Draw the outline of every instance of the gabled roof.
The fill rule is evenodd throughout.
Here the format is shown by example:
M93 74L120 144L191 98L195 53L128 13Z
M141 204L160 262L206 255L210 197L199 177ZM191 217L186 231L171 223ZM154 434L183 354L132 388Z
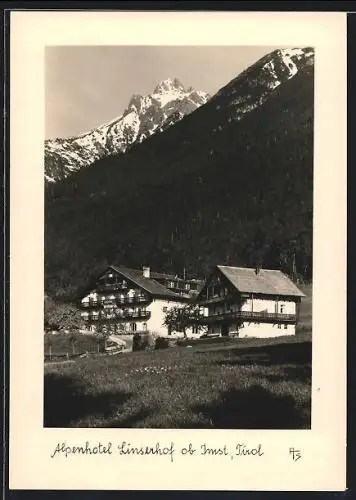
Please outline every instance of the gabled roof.
M196 283L199 285L205 282L202 280L195 278L184 278L180 276L172 274L162 273L157 272L153 271L150 271L150 277L153 279L158 280L163 279L177 281L188 283Z
M219 265L217 268L230 282L240 293L252 293L266 295L278 295L298 297L306 297L299 289L285 274L278 270L260 269L257 274L255 268L247 268L224 266Z
M119 273L125 277L144 289L149 293L154 296L161 297L165 297L183 301L191 298L190 296L177 294L173 292L155 280L151 278L147 278L143 276L142 271L133 269L126 268L122 267L110 266L110 268Z
M150 277L153 279L177 279L177 276L176 276L172 274L161 273L153 271L150 271Z

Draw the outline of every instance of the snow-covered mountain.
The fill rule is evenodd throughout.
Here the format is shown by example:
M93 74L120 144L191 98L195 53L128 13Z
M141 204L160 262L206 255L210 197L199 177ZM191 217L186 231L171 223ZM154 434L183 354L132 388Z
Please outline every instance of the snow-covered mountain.
M49 139L45 141L45 178L47 182L55 182L71 175L71 173L84 167L88 167L95 161L103 156L125 152L133 145L142 141L157 132L164 130L207 102L210 97L208 93L201 91L197 91L190 87L186 89L177 78L168 78L158 84L153 93L147 96L133 95L126 110L123 114L91 131L76 137Z
M314 64L314 49L309 47L307 48L292 48L275 50L263 57L254 64L241 73L234 79L216 93L210 101L211 106L217 103L215 108L217 112L221 114L224 121L239 121L247 114L264 104L279 86L292 78L303 68Z
M110 122L77 137L52 139L45 141L45 181L52 183L70 176L74 172L90 165L100 158L109 155L126 152L130 147L141 142L153 134L164 130L180 121L186 116L200 108L210 114L214 109L214 119L204 120L200 124L200 129L216 124L211 130L213 134L220 133L227 124L238 121L255 109L263 105L281 84L291 79L305 66L314 64L314 48L282 48L269 53L237 76L211 98L207 93L189 88L185 89L178 79L167 79L159 83L152 94L147 96L133 95L125 112Z

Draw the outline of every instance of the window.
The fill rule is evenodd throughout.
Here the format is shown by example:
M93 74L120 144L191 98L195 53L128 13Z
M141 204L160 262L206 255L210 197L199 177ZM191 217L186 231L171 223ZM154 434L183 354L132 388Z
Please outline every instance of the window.
M168 311L168 307L166 306L165 306L162 308L163 312L167 312Z
M284 324L284 329L287 329L288 328L287 324Z
M278 324L278 329L281 329L281 324Z
M280 313L283 314L284 313L285 305L280 305Z
M175 282L171 281L169 281L167 286L169 287L167 288L174 288L175 286Z
M135 332L136 332L137 328L137 327L136 323L130 323L130 331Z
M198 334L199 332L199 327L197 326L193 326L192 329L192 333L194 334Z
M185 284L185 289L188 290L190 290L190 284L188 283Z

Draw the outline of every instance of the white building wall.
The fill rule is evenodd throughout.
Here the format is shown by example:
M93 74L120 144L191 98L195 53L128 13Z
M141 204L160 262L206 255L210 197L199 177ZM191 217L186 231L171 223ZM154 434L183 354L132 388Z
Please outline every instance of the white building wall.
M291 335L295 335L295 324L279 324L281 325L266 323L251 323L245 322L238 330L236 324L229 325L229 335L237 335L241 338L272 338L282 336ZM221 325L217 325L209 327L209 334L221 334Z
M292 301L279 301L278 304L278 312L281 313L281 307L283 307L283 308L282 312L286 314L296 314L296 302Z
M98 294L95 292L90 292L89 294L84 297L81 301L82 304L84 304L89 302L89 300L97 301L98 299Z
M151 303L147 306L146 310L151 312L151 317L147 320L148 330L155 333L165 336L168 334L168 330L167 326L163 326L164 321L166 312L174 307L183 307L185 303L178 302L162 299L153 299Z
M149 331L152 332L157 333L161 335L166 335L168 330L166 326L163 326L163 324L166 312L165 313L165 308L169 309L179 304L166 300L158 299L153 299L151 303L146 307L146 310L151 312L151 317L147 321L147 326Z
M245 322L240 329L239 333L239 337L244 338L244 337L253 338L270 338L295 334L295 325L286 324L282 324L258 323L251 323Z
M168 336L168 327L163 325L166 313L171 309L175 307L184 307L185 303L173 301L166 299L154 299L146 309L146 310L151 312L151 317L147 321L147 327L150 332L159 334L161 336ZM186 333L187 337L199 337L202 333L202 331L195 333L193 328L186 328ZM170 336L175 337L182 337L184 336L183 332L178 332L172 331Z
M251 311L258 312L265 311L269 313L275 313L275 312L287 314L296 314L296 303L293 301L282 300L272 299L274 300L268 299L253 298L248 298L246 302L242 305L241 310L244 311Z

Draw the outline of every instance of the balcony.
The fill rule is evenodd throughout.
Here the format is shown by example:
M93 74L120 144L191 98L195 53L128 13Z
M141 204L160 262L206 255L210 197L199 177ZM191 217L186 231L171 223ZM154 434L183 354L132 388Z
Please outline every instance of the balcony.
M280 323L289 323L291 324L296 323L296 319L297 319L295 314L271 313L260 311L262 312L248 311L237 311L231 312L227 311L223 312L214 314L204 317L198 321L206 324L211 323L220 322L224 321L229 322L236 320L241 320L253 322Z
M129 297L120 298L116 298L116 300L115 301L118 306L122 305L131 304L139 304L146 303L150 302L150 298L147 296L137 296L131 297L127 296Z
M99 303L98 301L90 301L88 302L82 302L81 305L82 307L87 308L93 307L97 307Z
M97 285L97 291L100 292L110 292L122 290L127 289L128 287L126 283L102 283Z
M133 312L125 311L122 315L119 313L120 314L116 314L116 318L119 319L129 319L133 318L138 319L149 319L151 316L151 312L149 311L139 311Z
M85 317L82 317L82 320L89 321L93 321L98 322L96 321L115 322L123 322L131 320L148 320L151 316L151 311L138 311L136 312L125 312L121 314L119 313L114 313L107 316L102 313Z
M84 308L95 308L108 306L117 307L129 305L147 304L152 300L147 296L138 296L134 297L129 297L110 299L106 299L102 301L96 301L82 302L81 305Z
M206 305L219 302L226 301L227 296L225 295L214 295L214 296L207 298L201 298L203 299L199 300L199 304L203 306Z

